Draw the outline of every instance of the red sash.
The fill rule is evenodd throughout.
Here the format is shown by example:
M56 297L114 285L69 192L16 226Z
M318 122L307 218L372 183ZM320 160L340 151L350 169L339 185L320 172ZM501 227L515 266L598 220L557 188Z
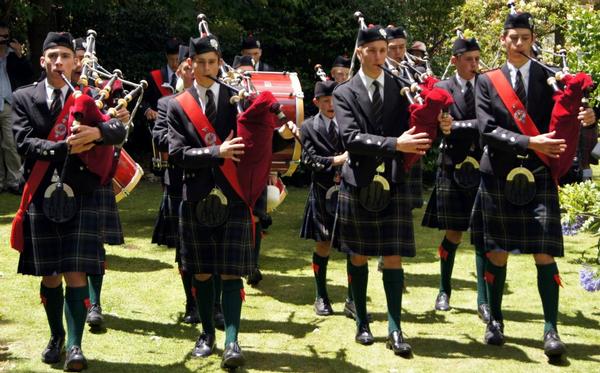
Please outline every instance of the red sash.
M222 142L208 119L203 112L193 96L187 91L174 98L179 102L185 113L194 126L198 134L202 139L205 145L221 145ZM253 245L254 245L255 224L252 210L245 198L240 184L238 178L237 171L237 167L231 159L225 159L220 168L225 177L238 196L245 202L249 210L252 223Z
M172 92L166 88L162 86L164 82L163 81L161 72L160 68L156 70L152 70L151 73L150 73L152 77L162 96L168 96L172 94Z
M528 114L526 109L514 91L512 87L500 69L498 69L486 73L499 95L504 105L512 116L522 134L532 137L540 135L540 133L532 119ZM536 155L548 166L550 166L550 160L546 154L535 151Z
M50 161L41 160L37 160L34 165L32 171L25 184L19 208L13 220L10 241L11 247L22 253L24 246L24 237L23 224L25 215L30 204L44 176L50 165ZM49 141L57 142L63 140L67 134L67 124L70 109L74 102L74 96L72 93L68 98L53 127L48 137Z

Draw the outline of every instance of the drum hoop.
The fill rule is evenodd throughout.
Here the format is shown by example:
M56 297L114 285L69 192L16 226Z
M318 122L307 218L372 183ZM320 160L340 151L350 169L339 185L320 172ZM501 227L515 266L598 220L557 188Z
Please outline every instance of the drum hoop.
M141 179L144 174L142 167L137 163L135 163L135 173L130 181L127 185L123 185L115 178L113 178L113 182L119 186L121 190L115 195L115 199L117 203L123 199L129 196L129 195L137 185Z

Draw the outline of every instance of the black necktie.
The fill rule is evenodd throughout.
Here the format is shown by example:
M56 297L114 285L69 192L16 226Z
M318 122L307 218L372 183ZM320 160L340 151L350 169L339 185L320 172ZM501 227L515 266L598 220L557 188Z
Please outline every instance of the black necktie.
M467 114L467 117L470 119L475 117L475 100L474 96L473 87L470 81L466 81L466 90L464 96Z
M515 87L515 91L520 100L526 108L527 104L527 97L524 84L523 78L521 73L520 70L517 70Z
M53 119L56 119L57 117L60 113L62 109L62 104L61 99L62 93L60 89L57 88L53 90L52 97L52 102L50 108L50 112Z
M206 92L206 96L207 102L206 100L205 114L207 118L214 127L216 119L217 113L217 111L212 90L208 89Z
M334 121L330 119L328 127L328 136L331 144L336 151L337 151L339 143L338 135L336 125Z
M170 84L173 89L176 89L177 80L177 76L174 72L171 76Z
M383 124L383 102L380 94L379 85L380 85L378 81L374 80L372 84L375 88L372 97L373 112L374 116L375 122L376 127L381 128Z

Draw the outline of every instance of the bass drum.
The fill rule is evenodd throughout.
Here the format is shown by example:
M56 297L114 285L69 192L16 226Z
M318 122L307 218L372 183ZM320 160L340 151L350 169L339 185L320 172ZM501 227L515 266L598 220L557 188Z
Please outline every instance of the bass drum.
M273 72L251 71L251 82L254 88L257 92L270 91L281 105L283 111L288 119L294 122L299 127L304 120L304 115L303 94L300 82L296 73L284 72ZM290 176L295 172L301 157L301 144L294 140L294 144L279 152L273 153L271 165L271 171L279 173L282 176Z
M113 191L115 195L116 202L118 202L129 195L137 185L144 173L142 167L134 161L124 149L121 149L119 158L114 177L112 180Z

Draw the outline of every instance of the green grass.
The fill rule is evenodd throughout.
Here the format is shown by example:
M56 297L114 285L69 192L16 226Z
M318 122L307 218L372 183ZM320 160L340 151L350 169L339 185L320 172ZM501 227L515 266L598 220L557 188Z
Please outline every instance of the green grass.
M585 292L579 285L577 260L586 249L596 243L596 238L583 234L565 239L567 256L558 261L565 289L561 289L559 331L569 350L569 356L560 367L549 365L542 351L543 318L536 282L536 270L531 256L511 257L504 300L507 342L502 348L482 344L484 325L477 319L473 247L466 236L457 254L453 282L452 311L445 313L432 311L438 285L437 247L442 236L440 232L419 227L423 208L415 213L417 248L417 257L405 261L407 292L404 296L402 317L404 330L414 350L414 358L409 360L396 357L384 347L387 328L385 296L375 260L370 261L369 310L374 316L372 327L377 342L368 348L358 345L353 341L355 329L353 321L341 315L346 289L345 261L341 254L334 252L329 268L329 290L336 316L324 318L315 316L312 308L314 285L310 264L313 243L298 238L306 194L304 189L290 188L287 200L273 216L274 224L263 244L261 264L265 278L258 288L246 287L247 297L243 307L240 342L247 358L247 371L298 372L414 372L463 371L501 372L563 371L594 372L600 367L600 294ZM192 359L189 354L200 329L179 323L178 319L184 307L184 298L174 260L174 251L150 244L150 238L160 199L160 185L144 182L119 206L126 236L126 245L107 248L108 269L102 296L108 330L102 334L84 333L83 347L90 364L89 372L161 372L218 371L224 335L217 331L218 352L205 360ZM61 369L60 365L50 367L40 362L40 354L48 339L48 328L38 295L40 279L16 274L18 254L8 247L11 219L18 206L18 198L3 193L0 197L0 353L0 371L33 372L52 372Z

